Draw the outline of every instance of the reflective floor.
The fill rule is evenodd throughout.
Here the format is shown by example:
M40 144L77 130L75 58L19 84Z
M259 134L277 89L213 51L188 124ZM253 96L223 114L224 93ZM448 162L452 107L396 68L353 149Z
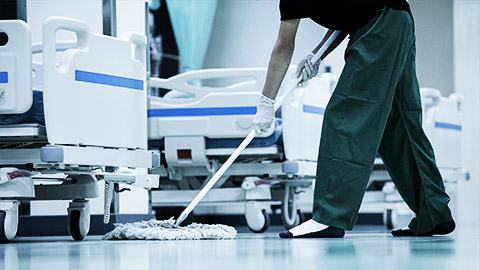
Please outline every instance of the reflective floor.
M281 228L271 228L267 233L261 234L248 233L245 228L239 228L240 233L235 240L201 241L102 241L99 236L89 236L84 241L76 242L67 237L42 237L16 238L13 243L0 245L0 269L129 269L303 269L433 269L437 270L448 269L480 269L480 233L473 229L458 229L453 235L444 237L394 238L381 228L360 227L346 235L345 239L279 239L276 232Z

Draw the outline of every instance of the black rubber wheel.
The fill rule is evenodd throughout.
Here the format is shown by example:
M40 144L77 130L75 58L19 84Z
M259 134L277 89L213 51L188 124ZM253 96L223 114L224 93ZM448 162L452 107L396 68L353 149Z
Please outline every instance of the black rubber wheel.
M81 215L79 210L75 210L71 211L69 219L70 219L69 228L70 226L70 233L73 239L78 241L83 240L85 236L81 234L80 227L80 217Z
M305 217L303 213L300 209L297 209L297 214L298 224L292 226L292 225L287 224L283 217L283 212L281 218L282 224L284 227L284 228L288 230L301 224L304 222L305 222Z
M5 227L6 212L4 211L0 211L0 243L8 243L11 241L6 237L5 232Z
M269 228L270 224L270 216L264 208L262 211L262 212L264 219L265 222L263 227L259 230L255 230L249 227L250 230L255 233L262 233L266 231Z
M385 212L386 217L385 218L385 222L386 228L390 230L394 228L393 219L393 210L391 209L387 209L386 214Z
M303 213L299 208L297 211L297 214L299 218L299 225L305 222L305 220L306 222L305 217Z

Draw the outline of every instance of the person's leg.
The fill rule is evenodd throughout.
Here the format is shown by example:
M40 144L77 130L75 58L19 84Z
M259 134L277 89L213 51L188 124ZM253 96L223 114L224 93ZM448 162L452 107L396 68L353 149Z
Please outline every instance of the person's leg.
M400 78L406 58L406 53L413 40L413 24L409 25L407 12L385 9L377 14L368 24L357 31L350 41L346 51L346 63L336 88L330 100L325 112L323 123L317 168L317 174L314 194L313 221L322 224L342 229L352 229L355 223L377 152L392 104L395 88ZM289 232L296 232L295 228Z
M443 180L435 163L434 153L431 145L422 128L422 114L421 101L415 67L415 44L413 44L403 71L402 76L396 90L391 112L384 132L379 151L383 161L401 196L417 217L409 224L410 230L397 231L392 234L399 236L443 234L450 233L455 227L448 204L449 198L445 191Z

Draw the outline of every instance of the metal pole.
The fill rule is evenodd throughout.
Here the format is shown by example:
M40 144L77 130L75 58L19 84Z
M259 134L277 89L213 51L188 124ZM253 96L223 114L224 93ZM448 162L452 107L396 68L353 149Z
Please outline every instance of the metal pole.
M11 0L7 1L1 1L0 6L0 20L13 20L17 19L22 20L26 22L27 20L26 0Z
M103 35L115 37L117 36L116 17L116 0L102 0L102 13ZM119 213L119 193L115 192L110 189L112 197L110 213ZM106 167L106 172L113 172L116 170L110 167ZM111 183L113 186L118 184ZM107 182L105 186L107 189Z
M147 83L147 106L149 110L149 98L151 95L150 79L151 73L150 51L150 43L151 41L149 15L149 4L146 0L145 3L145 34L147 38L146 53L146 63Z
M150 42L151 42L150 38L150 34L149 9L149 5L148 1L145 1L145 34L147 38L146 53L146 84L147 90L147 112L150 108L150 99L151 95L150 78L151 73L150 52ZM148 190L148 214L152 214L152 194L151 190Z
M26 0L17 0L17 18L26 22L27 22L27 13Z
M103 18L103 34L109 36L116 37L117 35L116 13L116 0L102 0L103 4L102 8Z
M151 38L150 31L150 27L149 14L150 16L149 9L149 4L146 0L145 2L145 34L147 38L146 55L146 63L147 73L149 76L151 71L150 62L150 36Z

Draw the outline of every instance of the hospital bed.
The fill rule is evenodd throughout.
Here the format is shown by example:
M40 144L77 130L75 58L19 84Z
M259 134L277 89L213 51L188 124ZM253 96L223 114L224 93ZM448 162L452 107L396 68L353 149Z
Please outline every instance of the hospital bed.
M33 46L33 53L42 53L42 62L32 64L32 49L30 28L27 23L17 20L0 22L0 32L6 33L8 41L0 50L0 167L13 167L29 172L33 176L12 180L0 185L0 242L9 242L17 233L19 200L70 200L68 211L68 231L75 240L82 240L88 232L90 224L90 210L88 198L98 198L98 180L105 180L105 222L108 222L114 185L118 183L150 188L158 186L159 176L151 174L147 171L159 164L159 155L147 149L147 82L145 57L146 36L133 33L123 33L118 39L92 33L86 23L68 18L51 17L43 24L43 44ZM76 36L76 42L65 44L56 42L56 34L58 30L73 32Z
M256 107L266 76L266 68L229 68L225 69L208 69L184 73L168 79L151 78L150 86L171 90L165 97L151 97L148 115L150 147L162 154L162 165L153 171L161 176L160 188L152 191L152 207L157 208L187 205L251 130L251 121L256 111ZM324 73L295 90L282 106L274 125L265 134L257 136L202 202L202 206L243 203L246 222L252 232L263 232L269 227L271 209L280 207L281 220L286 228L291 228L303 221L302 204L312 204L312 186L316 173L316 163L324 110L338 79L330 73ZM442 97L438 90L422 89L424 112L424 127L436 151L437 162L446 181L451 183L469 177L461 168L461 97L453 94L448 98ZM382 163L381 159L377 157L362 207L362 211L383 213L385 225L390 228L394 226L401 199ZM295 68L291 66L280 91L292 84Z
M423 128L434 150L436 163L444 180L447 193L454 196L457 184L470 179L469 173L462 166L462 104L463 96L455 93L451 94L447 97L441 95L441 93L438 89L428 88L421 88L420 91L423 113ZM380 158L376 158L374 169L370 178L369 192L367 192L360 210L366 212L375 212L383 209L383 220L386 227L390 229L394 227L398 224L397 216L400 214L413 216L413 214L403 202L389 176Z
M251 121L256 111L256 107L266 76L266 68L231 68L229 69L209 69L184 73L168 79L151 78L150 86L173 90L163 97L151 97L149 112L149 141L151 149L157 149L164 157L162 165L153 172L159 173L162 179L160 189L152 191L152 205L156 207L177 205L184 206L191 200L201 186L211 177L251 130ZM245 215L249 228L255 232L265 231L269 225L270 202L281 202L282 220L285 226L290 228L302 222L303 215L296 203L297 194L311 186L316 173L316 160L324 109L337 79L329 73L310 81L287 98L275 123L265 134L257 136L205 198L202 203L245 202ZM283 85L288 87L293 75L293 67L289 69L286 81Z

